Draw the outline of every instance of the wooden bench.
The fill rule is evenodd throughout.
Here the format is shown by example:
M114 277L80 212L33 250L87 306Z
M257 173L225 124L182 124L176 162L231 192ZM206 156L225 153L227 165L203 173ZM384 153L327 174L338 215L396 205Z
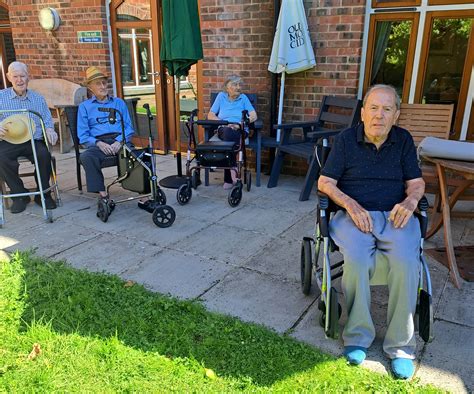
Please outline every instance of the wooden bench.
M40 94L45 98L48 106L52 113L53 121L58 124L58 129L60 148L61 153L69 152L73 145L69 134L66 129L63 117L63 109L65 106L78 105L87 98L87 89L77 84L64 79L52 78L46 79L33 79L29 81L28 87Z
M312 122L305 122L276 125L273 127L281 130L281 142L277 147L269 181L267 187L276 187L283 163L284 157L287 155L297 156L306 159L309 165L306 175L305 180L299 199L301 201L308 200L311 190L317 179L320 168L316 152L318 139L336 134L342 130L355 125L360 122L360 116L361 100L331 96L324 96L317 119ZM303 134L302 138L298 139L291 135L295 129L302 129Z

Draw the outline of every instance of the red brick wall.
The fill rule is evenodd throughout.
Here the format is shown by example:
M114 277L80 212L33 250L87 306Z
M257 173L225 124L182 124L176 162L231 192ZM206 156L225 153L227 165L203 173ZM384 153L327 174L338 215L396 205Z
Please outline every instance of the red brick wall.
M27 63L30 67L30 72L33 77L42 78L61 78L80 83L83 79L86 68L92 65L96 65L110 72L110 60L108 46L108 39L106 23L105 0L50 1L44 0L39 4L30 0L5 0L9 7L9 14L17 60ZM61 19L61 26L57 31L47 32L40 27L38 19L39 10L45 6L53 7L59 12ZM102 31L102 43L98 44L86 43L82 44L78 43L77 31Z
M203 87L204 99L207 104L210 92L220 90L222 83L228 74L240 74L246 83L245 91L258 93L258 111L266 126L265 133L269 133L269 122L271 79L271 74L267 69L273 41L273 0L235 1L231 4L223 0L200 0L201 24L204 52L203 73ZM358 85L365 4L363 0L305 0L304 3L317 64L312 70L286 76L283 121L298 121L315 119L323 95L338 95L350 97L356 97ZM307 166L306 162L296 159L285 161L284 173L305 174ZM268 163L268 157L264 157L264 164Z

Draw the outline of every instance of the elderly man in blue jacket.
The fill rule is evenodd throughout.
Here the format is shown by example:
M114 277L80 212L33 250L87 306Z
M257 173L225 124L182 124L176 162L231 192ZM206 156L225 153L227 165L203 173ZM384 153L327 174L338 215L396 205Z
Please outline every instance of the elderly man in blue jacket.
M93 66L86 69L86 86L92 94L91 98L80 104L78 112L77 131L79 142L88 148L81 154L80 159L86 173L87 192L99 193L99 198L107 198L102 169L102 164L108 157L117 155L120 149L122 141L122 131L121 124L123 120L126 143L130 142L134 131L126 103L120 98L110 96L108 90L108 78L99 68ZM98 110L100 108L109 108L117 110L117 120L113 125L108 121L109 113Z

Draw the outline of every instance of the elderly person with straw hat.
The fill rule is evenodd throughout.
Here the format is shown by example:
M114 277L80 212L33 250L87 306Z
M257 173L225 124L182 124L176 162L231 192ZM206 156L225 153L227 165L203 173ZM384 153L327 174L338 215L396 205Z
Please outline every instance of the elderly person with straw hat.
M126 103L120 98L112 97L108 91L108 82L106 74L97 67L93 66L86 70L85 84L93 96L79 105L78 111L77 128L78 137L81 144L86 146L86 150L81 154L80 159L86 173L87 192L99 193L99 198L108 198L104 182L104 177L102 173L102 163L111 156L115 156L119 152L122 141L122 120L124 125L126 143L130 142L134 131ZM108 113L98 109L107 108L118 110L116 113L117 119L113 125L108 120Z
M19 175L19 168L18 157L22 156L27 157L33 164L34 160L30 130L32 130L35 148L38 160L39 176L43 189L49 188L49 181L51 174L51 156L43 137L42 127L38 115L30 114L32 122L28 125L29 121L27 115L17 114L8 112L0 114L0 177L4 179L13 194L28 193ZM45 100L40 94L28 89L29 75L27 66L20 62L12 62L8 68L7 78L13 86L0 91L0 110L22 110L26 109L34 111L40 114L45 126L46 136L50 144L54 145L57 141L58 137L55 131L51 115ZM29 196L13 198L11 213L19 213L25 210L30 200ZM49 192L45 196L46 209L56 209L56 204ZM37 204L41 205L41 196L36 194L34 199Z

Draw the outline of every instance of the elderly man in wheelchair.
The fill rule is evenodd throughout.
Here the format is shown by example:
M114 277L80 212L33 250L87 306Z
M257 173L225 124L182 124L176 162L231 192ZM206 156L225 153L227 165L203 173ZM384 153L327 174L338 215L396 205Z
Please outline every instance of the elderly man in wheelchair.
M383 344L383 350L390 359L392 372L399 379L410 379L414 373L415 339L414 318L417 301L420 272L420 226L413 214L423 196L425 186L418 163L413 139L408 131L395 126L399 114L400 100L394 88L386 85L375 85L369 89L364 99L361 116L363 124L346 130L337 135L318 182L318 188L340 207L329 223L329 235L344 256L344 269L341 282L347 308L348 318L343 331L344 355L350 364L362 364L375 337L375 330L370 311L370 289L369 282L374 272L376 260L383 258L388 264L387 278L389 293L387 316L387 329Z

